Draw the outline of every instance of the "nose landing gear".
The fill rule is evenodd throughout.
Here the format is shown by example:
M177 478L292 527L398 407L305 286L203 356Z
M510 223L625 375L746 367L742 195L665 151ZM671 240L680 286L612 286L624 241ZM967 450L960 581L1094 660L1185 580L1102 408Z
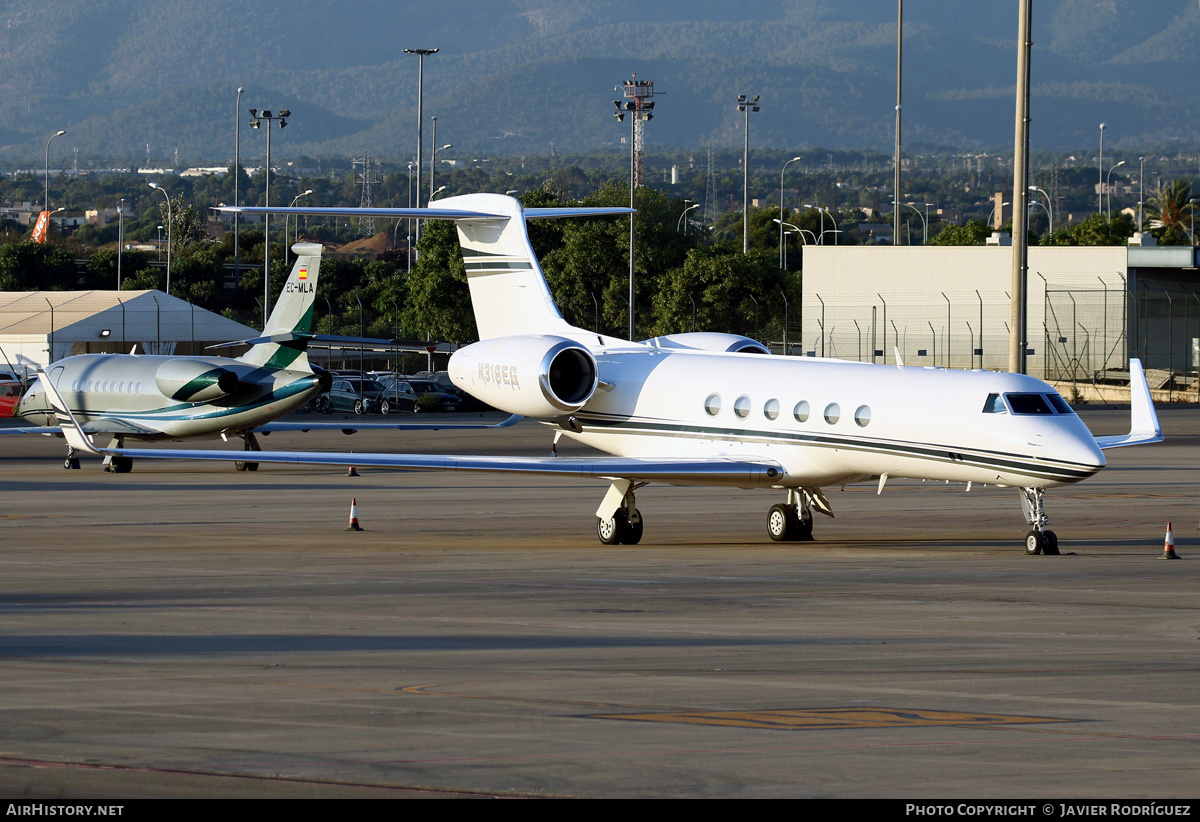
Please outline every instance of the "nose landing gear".
M1025 551L1027 555L1039 555L1056 556L1060 554L1057 537L1054 532L1046 528L1048 521L1044 507L1044 489L1039 487L1024 487L1020 489L1022 506L1027 523L1033 527L1025 536Z

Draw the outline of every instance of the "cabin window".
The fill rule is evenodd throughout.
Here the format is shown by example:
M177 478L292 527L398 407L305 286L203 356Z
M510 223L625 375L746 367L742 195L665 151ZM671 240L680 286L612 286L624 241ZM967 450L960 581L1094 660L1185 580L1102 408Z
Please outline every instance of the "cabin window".
M864 405L857 408L855 412L854 418L857 425L864 428L871 422L871 410L868 406Z
M835 403L831 403L825 407L824 418L827 423L831 425L836 424L840 419L841 413L839 404Z
M719 395L714 393L707 398L704 405L705 411L710 417L715 417L719 414L721 407L721 399Z
M774 420L778 418L780 409L780 402L776 399L770 399L765 403L763 411L765 417L769 420Z
M806 401L801 401L796 404L793 413L797 422L802 423L806 422L810 415L810 404Z
M983 413L989 413L1006 414L1007 410L1002 399L998 393L993 393L988 395L983 408Z
M751 408L751 402L747 395L742 395L735 401L734 410L735 415L740 419L744 419L749 415Z
M1014 415L1050 415L1054 413L1045 397L1041 394L1009 393L1004 396Z

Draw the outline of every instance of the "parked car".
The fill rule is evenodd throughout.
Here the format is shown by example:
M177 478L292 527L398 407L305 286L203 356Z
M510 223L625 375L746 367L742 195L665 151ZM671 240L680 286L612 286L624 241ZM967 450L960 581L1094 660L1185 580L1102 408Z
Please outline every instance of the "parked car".
M413 379L402 379L392 383L398 391L406 394L411 393L415 402L414 411L419 412L432 410L437 411L455 412L461 410L462 404L461 398L456 394L445 391L442 386L429 380Z
M375 380L357 378L351 379L339 379L335 378L330 390L321 400L320 410L324 413L331 413L335 411L348 411L358 414L370 413L379 409L384 392L383 386Z

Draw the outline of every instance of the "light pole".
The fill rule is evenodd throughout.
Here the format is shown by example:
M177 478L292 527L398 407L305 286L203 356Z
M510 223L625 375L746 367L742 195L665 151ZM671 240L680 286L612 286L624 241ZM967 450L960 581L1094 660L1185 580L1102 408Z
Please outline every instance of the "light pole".
M447 144L440 147L434 147L431 157L430 176L430 195L429 199L432 200L435 189L435 176L436 156L438 152L452 148L453 144ZM434 145L436 146L436 117L433 118L434 138Z
M162 257L162 252L161 233L164 227L163 225L158 225L157 227L158 239L157 237L158 251L158 255L157 259L161 261Z
M281 130L287 126L287 117L292 116L289 109L281 109L278 115L273 116L269 110L260 111L256 109L250 109L251 121L249 126L253 129L260 129L262 121L266 120L267 145L265 187L265 205L269 210L270 204L271 147L271 125L273 121L278 121L278 126ZM270 311L270 284L269 280L270 274L270 215L268 211L264 215L264 289L263 312L263 326L265 330Z
M60 130L49 137L46 142L45 149L45 164L44 168L45 174L45 188L44 211L48 211L48 160L50 143L54 138L66 134L65 130Z
M906 205L913 209L923 221L923 246L928 243L927 217L922 214L921 210L917 208L915 204L907 202L903 204Z
M289 258L290 246L288 243L288 222L290 219L290 213L285 218L285 266ZM312 194L314 190L310 189L295 196L288 207L294 207L297 201L301 198ZM296 240L298 243L298 235L299 215L297 218Z
M687 231L687 227L684 221L688 212L689 212L700 207L700 203L695 203L685 208L677 222L677 233L679 232L681 223L683 226L683 232L686 236Z
M1140 168L1139 169L1139 192L1138 215L1138 228L1139 234L1143 229L1143 216L1144 194L1144 168L1145 156L1139 157Z
M986 223L990 226L992 225L992 219L998 209L1011 205L1011 202L1003 202L993 206L992 210L989 213ZM995 226L992 226L993 230L997 230Z
M170 293L171 270L172 252L172 228L173 221L171 210L170 198L166 191L160 186L154 182L150 182L149 186L163 195L166 201L167 207L167 224L168 236L167 259L166 292L168 296Z
M755 95L752 99L748 99L747 95L743 94L738 96L737 105L737 110L744 113L744 143L743 166L743 253L748 254L748 134L749 112L759 112L760 108L757 103L761 95Z
M1126 164L1126 160L1122 160L1110 168L1107 175L1105 188L1108 195L1108 204L1107 213L1111 216L1111 175L1114 170L1119 167Z
M634 341L635 335L635 232L636 216L635 212L636 172L636 124L639 117L645 122L653 115L648 111L639 109L637 98L626 101L613 101L615 110L613 116L619 122L623 122L627 113L630 117L630 212L629 253L629 294L627 299L629 315L629 339Z
M1102 122L1099 126L1100 130L1100 137L1099 160L1098 165L1099 173L1098 209L1098 213L1103 213L1103 207L1104 180L1103 159L1104 132L1106 128L1106 124Z
M118 245L118 259L117 282L117 290L119 291L121 287L122 273L123 231L123 206L124 198L120 199L117 209L119 222Z
M235 108L235 153L234 176L235 186L233 206L240 206L239 190L241 169L240 160L240 98L245 88L238 86ZM240 212L234 211L234 220L235 281L240 279Z
M1037 186L1029 186L1029 191L1039 192L1046 198L1047 204L1046 209L1049 221L1049 232L1053 235L1053 219L1051 199L1046 191Z
M423 65L425 56L438 53L439 49L403 49L404 53L418 56L419 61L418 84L418 99L417 114L418 124L416 164L419 176L422 159L423 131ZM419 241L421 225L419 219L416 224L416 240ZM419 195L417 199L419 208Z
M412 218L407 218L406 247L406 272L411 274L413 235L413 223ZM416 162L410 161L407 165L409 174L408 189L408 208L413 208L413 170Z
M780 220L782 220L784 213L784 176L787 166L792 163L801 160L803 157L797 156L785 162L781 171L780 194ZM782 222L780 225L780 268L786 270L786 252L784 249L784 235Z
M781 220L773 219L773 222L779 223L782 226L795 230L788 233L798 233L801 238L803 245L810 244L810 241L804 236L807 235L813 239L811 239L811 244L817 244L817 237L812 231L798 227L798 226Z
M897 16L897 58L896 81L895 128L894 186L895 201L899 201L901 194L901 115L902 93L902 40L903 0L897 0L898 11ZM893 223L893 245L897 244L900 233L900 224L901 220L898 207L894 206Z

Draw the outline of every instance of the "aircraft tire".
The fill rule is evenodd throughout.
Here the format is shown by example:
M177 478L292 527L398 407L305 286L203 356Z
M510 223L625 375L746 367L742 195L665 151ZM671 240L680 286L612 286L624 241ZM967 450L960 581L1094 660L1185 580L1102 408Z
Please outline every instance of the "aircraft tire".
M814 521L812 517L807 520L795 519L795 536L792 538L796 541L813 541L813 531Z
M635 520L627 520L627 525L625 534L621 543L628 545L635 545L639 543L643 535L644 521L639 511Z
M1060 555L1057 536L1053 531L1047 530L1043 532L1046 542L1042 554L1050 556L1056 556Z
M253 472L257 471L259 467L259 463L251 462L246 463L246 470Z
M247 463L243 461L236 461L234 464L235 470L239 472L245 472L247 469Z
M131 473L133 462L132 458L126 457L114 457L111 464L114 473Z
M1034 531L1030 531L1025 538L1025 553L1028 555L1041 555L1047 543L1044 536L1040 532Z
M767 521L767 528L770 538L777 542L788 541L795 530L792 525L794 516L786 505L776 504L769 509Z
M612 518L605 520L597 517L597 534L601 543L605 545L617 545L622 543L625 535L625 519L619 510Z

